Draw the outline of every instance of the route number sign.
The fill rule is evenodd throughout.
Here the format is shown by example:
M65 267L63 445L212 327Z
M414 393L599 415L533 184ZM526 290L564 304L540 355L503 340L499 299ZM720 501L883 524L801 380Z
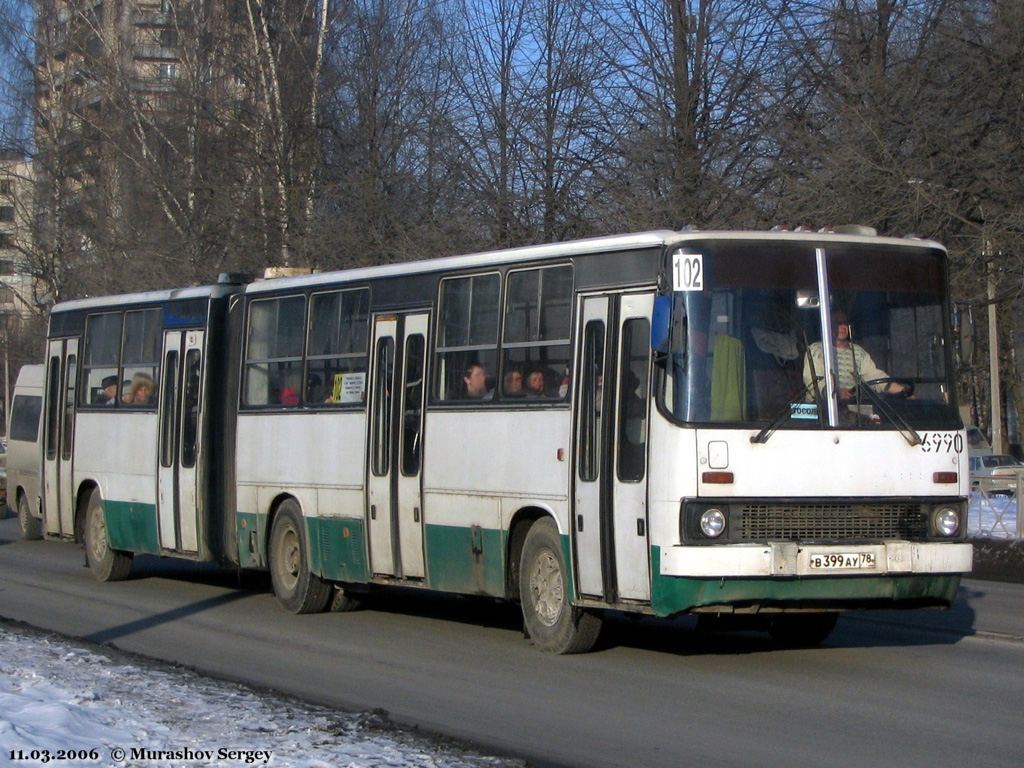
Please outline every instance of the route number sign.
M677 250L672 257L673 292L688 291L704 291L704 283L703 256L699 254L688 254Z

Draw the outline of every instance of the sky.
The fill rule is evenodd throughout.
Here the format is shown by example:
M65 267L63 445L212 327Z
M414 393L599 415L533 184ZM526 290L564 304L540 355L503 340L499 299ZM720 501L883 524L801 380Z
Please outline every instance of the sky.
M189 670L82 644L24 627L0 623L0 766L150 766L158 768L185 766L222 766L234 768L265 765L311 768L521 768L525 762L477 753L468 747L392 725L384 712L347 713L205 677ZM60 750L79 753L71 759L61 759Z

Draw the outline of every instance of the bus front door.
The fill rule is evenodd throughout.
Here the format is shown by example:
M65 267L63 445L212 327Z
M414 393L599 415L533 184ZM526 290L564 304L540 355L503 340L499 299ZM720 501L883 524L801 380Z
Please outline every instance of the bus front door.
M68 537L74 536L75 503L73 479L73 464L78 345L78 339L49 341L46 370L46 413L43 455L43 493L45 529L47 534Z
M367 484L367 514L371 569L374 574L406 578L424 578L422 491L422 456L426 370L426 344L429 322L428 313L378 315L374 318L373 355L369 407L369 454Z
M621 600L649 601L650 587L647 506L647 431L649 411L651 293L584 296L580 308L580 363L575 421L577 438L573 526L578 586L582 595L614 602Z
M201 417L202 355L204 332L199 330L175 330L164 332L162 378L159 395L159 450L157 474L158 494L158 522L161 549L181 553L198 553L198 521L202 511L199 491L201 431L203 421Z

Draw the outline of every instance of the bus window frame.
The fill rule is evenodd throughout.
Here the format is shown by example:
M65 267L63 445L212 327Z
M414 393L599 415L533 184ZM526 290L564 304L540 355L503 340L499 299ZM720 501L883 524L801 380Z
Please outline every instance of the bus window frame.
M312 407L351 410L365 410L369 384L373 296L371 284L357 285L332 286L322 290L312 291L308 296L306 308L306 324L304 338L303 371L303 388L301 404ZM311 353L312 346L313 326L315 315L314 306L318 298L335 294L341 296L347 293L354 294L362 292L365 296L365 318L363 340L363 350L360 354L350 352L315 355ZM334 400L310 399L311 362L323 360L362 360L362 371L348 371L339 373L362 373L364 377L362 397L359 402L335 402ZM325 391L333 392L324 381Z
M573 348L574 298L576 294L576 268L571 261L555 263L518 266L506 272L502 307L498 357L499 369L496 384L495 400L518 404L560 403L569 400L570 388L566 387L565 394L558 394L561 383L549 382L544 395L536 397L522 396L509 397L500 391L510 364L506 352L512 350L532 350L561 349L565 351L564 374L570 373L573 363ZM538 276L537 289L538 293L536 307L544 307L544 272L557 269L569 269L569 290L566 296L566 337L557 339L513 341L507 341L510 313L511 282L517 277L536 272ZM525 381L530 371L536 369L548 369L556 377L559 373L550 364L535 362L515 363L521 367ZM540 332L542 311L538 319L538 336ZM527 329L526 336L531 332Z
M430 391L429 401L431 405L440 405L458 407L480 407L494 404L494 392L498 384L497 373L500 359L505 283L505 272L499 269L486 270L444 276L439 279L436 297L437 320L432 343L427 347L433 358ZM498 282L495 333L493 344L488 345L474 344L450 346L443 346L439 343L445 331L445 290L447 285L459 280L470 280L495 276ZM477 352L460 367L460 371L473 362L484 366L496 386L491 388L492 396L488 398L467 398L461 393L442 398L441 393L447 361L443 356ZM489 364L479 356L481 351L493 354L493 364ZM461 372L456 382L461 383Z
M304 385L300 378L304 376L310 298L308 292L291 292L266 296L251 297L246 303L243 327L244 341L240 362L240 371L239 412L293 410L303 406ZM252 343L252 307L256 304L278 303L299 298L302 302L301 348L298 356L250 358L250 350ZM273 363L294 363L297 362L300 379L297 402L293 404L270 401L269 390L269 365ZM268 390L267 403L249 403L247 399L250 370L253 365L267 365Z

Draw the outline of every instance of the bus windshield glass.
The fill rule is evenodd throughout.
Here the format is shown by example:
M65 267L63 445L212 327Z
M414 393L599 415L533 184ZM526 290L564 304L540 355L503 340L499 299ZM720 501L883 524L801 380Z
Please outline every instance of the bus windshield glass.
M836 427L953 429L960 425L953 392L944 253L937 248L830 242L713 240L687 242L670 254L677 267L681 259L700 268L701 281L674 292L669 347L663 361L666 374L660 392L665 410L681 422L761 426L774 423L781 429ZM818 262L824 267L829 294L826 308L819 294ZM834 388L826 386L826 364L832 364ZM832 417L826 398L836 400Z

